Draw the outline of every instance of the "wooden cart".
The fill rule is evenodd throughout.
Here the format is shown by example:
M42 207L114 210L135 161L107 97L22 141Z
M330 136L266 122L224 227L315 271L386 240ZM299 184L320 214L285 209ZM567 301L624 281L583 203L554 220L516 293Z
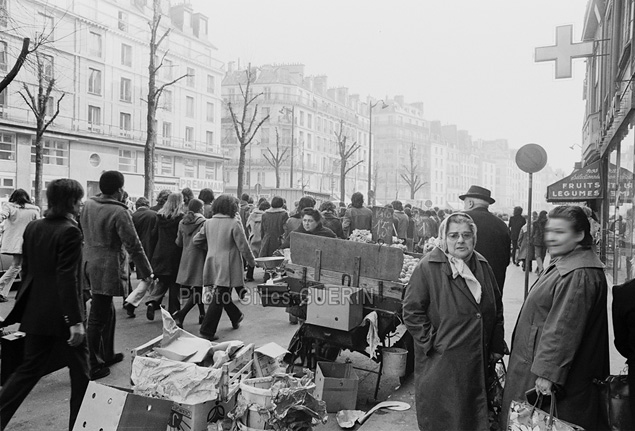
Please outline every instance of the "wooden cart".
M306 316L306 305L301 305L301 299L305 298L307 289L316 283L333 284L363 288L364 292L364 316L376 310L378 317L378 333L383 345L402 320L402 303L406 286L398 281L403 265L403 254L401 250L384 245L368 244L297 233L293 232L291 236L291 262L286 267L290 291L299 299L300 304L291 309L291 313L302 319ZM314 370L318 360L333 360L341 348L358 352L368 356L366 338L369 326L360 326L349 331L342 331L304 323L295 335L289 348L294 361L299 358L302 364ZM414 365L412 337L407 332L396 345L408 349L408 374L412 372ZM380 365L375 393L376 398L379 386L383 365L380 349L377 361Z

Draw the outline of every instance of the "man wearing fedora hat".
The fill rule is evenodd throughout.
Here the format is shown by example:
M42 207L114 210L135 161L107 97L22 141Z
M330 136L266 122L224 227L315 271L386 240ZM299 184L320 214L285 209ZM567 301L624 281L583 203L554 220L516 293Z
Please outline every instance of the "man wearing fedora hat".
M500 218L489 212L488 207L496 201L491 196L491 191L480 186L472 185L466 194L460 195L459 198L464 201L464 210L474 221L477 227L477 240L475 249L486 258L492 268L500 291L502 296L506 273L506 269L509 264L510 256L511 239L508 227Z

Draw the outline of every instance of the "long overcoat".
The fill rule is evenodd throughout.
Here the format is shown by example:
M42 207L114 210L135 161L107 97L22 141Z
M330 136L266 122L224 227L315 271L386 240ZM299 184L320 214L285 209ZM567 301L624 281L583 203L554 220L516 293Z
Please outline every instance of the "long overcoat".
M182 248L176 244L176 240L178 232L179 224L183 218L183 215L168 218L158 213L158 218L153 237L154 242L151 263L156 275L172 276L176 277L178 273L182 252Z
M591 249L579 247L567 255L554 259L531 289L518 318L514 332L503 400L503 414L500 422L505 425L508 409L512 400L524 401L526 391L535 387L537 377L546 378L560 387L557 402L558 418L574 423L588 430L602 429L599 419L599 404L597 387L593 382L593 378L604 379L609 372L608 328L607 313L607 285L602 263Z
M33 220L40 218L40 208L27 202L23 207L14 203L7 202L2 204L2 209L0 212L0 221L5 220L4 230L1 241L0 253L7 254L22 254L23 235L26 227Z
M404 321L415 342L415 371L417 418L420 430L465 430L484 431L489 430L486 389L486 377L490 352L501 353L505 351L502 301L491 268L483 256L474 251L470 267L482 286L482 296L480 304L475 301L462 277L454 278L446 255L436 247L415 268L405 294L403 310Z
M255 262L241 222L238 218L234 218L221 214L215 214L211 219L207 219L203 226L193 238L194 244L200 247L208 247L203 272L203 286L239 287L244 285L244 277L242 256L249 265L255 266Z
M128 269L126 251L134 263L140 278L147 278L153 273L133 224L131 215L126 205L113 199L101 197L91 197L86 201L80 217L85 243L83 254L83 273L93 293L112 296L122 295L126 291L128 282Z
M255 257L259 256L262 240L262 231L261 227L262 221L262 217L265 211L262 211L256 208L250 213L247 223L248 228L246 233L253 253Z
M261 224L261 245L259 255L259 257L267 257L272 256L273 252L280 248L281 242L281 237L284 233L284 228L289 217L287 212L281 208L270 208L263 213Z
M198 247L193 243L193 238L203 225L206 219L202 214L194 213L187 213L179 223L178 231L176 241L176 245L182 248L182 252L176 282L181 285L186 286L203 286L203 270L206 254L205 250Z

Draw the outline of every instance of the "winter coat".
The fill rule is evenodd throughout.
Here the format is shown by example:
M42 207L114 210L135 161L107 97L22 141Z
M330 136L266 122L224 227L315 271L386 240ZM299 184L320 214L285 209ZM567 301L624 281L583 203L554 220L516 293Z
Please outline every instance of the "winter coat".
M475 250L484 256L494 272L499 289L503 292L506 273L506 269L509 264L511 255L511 240L509 230L505 222L490 212L485 208L479 207L466 212L474 221L477 227L477 239Z
M476 302L462 277L452 278L452 272L447 257L439 248L435 248L416 266L406 290L403 306L404 321L415 342L415 379L417 418L420 430L462 430L489 431L486 384L490 352L503 354L505 350L502 301L492 270L483 256L475 251L468 264L481 285L482 295L480 304Z
M337 238L334 232L330 229L324 226L319 222L317 226L313 231L309 232L304 229L303 225L301 225L294 231L299 233L319 236L333 238ZM289 235L288 239L284 241L280 248L284 249L285 248L290 248L290 244L291 236Z
M95 196L86 201L80 217L81 226L83 231L85 244L83 252L83 273L86 281L93 293L114 296L122 295L127 290L128 282L128 269L126 251L135 264L140 278L149 277L152 273L152 269L144 251L132 221L132 216L126 205L113 199Z
M181 285L186 286L203 286L203 270L206 254L204 250L196 246L193 242L193 237L200 230L206 219L202 214L188 212L179 223L176 241L176 245L182 248L182 252L176 282Z
M212 204L204 204L203 207L203 216L207 219L213 217Z
M546 220L541 221L537 220L532 224L532 240L531 242L534 247L545 247L544 237L546 224Z
M534 247L530 242L527 233L527 224L521 228L519 235L518 241L519 249L518 253L517 260L525 260L529 254L530 261L535 259Z
M184 215L168 218L159 214L155 230L153 250L154 250L151 261L155 275L171 275L176 276L178 273L182 252L182 248L176 244L179 224Z
M342 226L345 236L348 238L353 231L357 229L370 231L372 228L372 212L369 208L363 207L360 208L352 207L347 209L342 220Z
M289 217L284 226L284 232L282 242L288 242L290 237L290 233L296 231L302 224L302 214L296 213Z
M395 231L398 238L402 239L406 239L407 235L409 220L408 216L402 211L394 211L393 218Z
M514 331L504 393L501 423L505 423L511 400L525 400L525 391L534 388L537 377L543 377L555 383L561 396L557 398L558 418L578 425L587 430L603 429L600 423L598 388L592 381L596 378L602 380L609 374L607 303L607 285L602 262L590 248L579 247L566 255L554 259L532 287L519 315Z
M40 211L39 207L27 203L22 207L14 203L8 202L2 204L2 209L0 212L0 221L4 221L4 230L2 234L1 241L0 253L5 254L22 254L23 235L26 227L33 220L40 218Z
M202 227L194 237L193 243L200 247L208 247L203 272L203 286L239 287L244 285L243 263L242 258L251 266L255 266L254 257L248 243L240 219L221 214L216 214L211 219L207 219Z
M262 240L262 228L261 230L262 218L264 212L258 209L254 209L250 214L247 223L247 232L246 232L252 252L256 258L259 256Z
M612 314L616 348L623 357L627 358L628 370L628 379L630 387L630 393L633 394L635 390L635 280L631 280L626 283L618 286L613 287L613 293ZM635 398L631 395L630 400L631 412L635 411Z
M156 241L153 237L156 232L156 228L158 217L156 212L147 207L139 207L132 215L133 224L138 235L148 260L151 260L153 252L153 246ZM138 273L138 278L142 278L139 275Z
M259 254L259 257L271 257L274 251L280 248L281 242L281 237L283 236L286 223L289 217L286 211L281 208L270 208L263 213L261 224L261 246Z
M345 239L344 233L342 227L342 223L340 219L334 214L326 211L323 215L323 225L331 230L335 233L338 238Z
M247 230L247 221L250 214L254 206L249 204L247 201L241 201L243 200L240 201L239 212L240 217L245 233Z
M526 224L525 218L521 215L513 215L509 221L509 227L511 240L518 240L520 233L521 228Z

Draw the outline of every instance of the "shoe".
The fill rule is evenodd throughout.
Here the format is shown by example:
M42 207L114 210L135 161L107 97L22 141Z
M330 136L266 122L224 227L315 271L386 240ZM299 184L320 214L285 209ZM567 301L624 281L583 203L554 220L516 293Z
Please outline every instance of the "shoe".
M297 325L298 323L298 319L297 317L290 314L289 315L289 321L291 325Z
M153 303L148 303L147 307L146 316L148 320L154 320L155 311L155 307Z
M219 339L219 337L215 335L206 335L202 333L199 333L201 337L209 341L215 341Z
M205 314L199 314L199 320L198 318L199 324L202 324L205 316Z
M110 375L110 369L106 366L102 366L98 368L91 371L89 375L90 380L97 380L106 377Z
M123 361L124 357L124 354L122 353L117 353L113 355L113 357L108 361L104 362L104 367L109 367L114 365L118 363Z
M232 323L232 328L235 329L239 329L240 325L240 324L244 319L244 313L243 313L236 322Z
M8 302L9 300L8 298L3 295L0 294L0 303L3 302Z
M127 313L127 317L130 318L135 318L136 316L135 311L136 307L134 305L127 303L126 303L124 307Z
M247 293L248 289L243 287L240 291L239 293L239 297L240 301L244 301L245 298ZM253 280L254 279L250 280L253 281Z

